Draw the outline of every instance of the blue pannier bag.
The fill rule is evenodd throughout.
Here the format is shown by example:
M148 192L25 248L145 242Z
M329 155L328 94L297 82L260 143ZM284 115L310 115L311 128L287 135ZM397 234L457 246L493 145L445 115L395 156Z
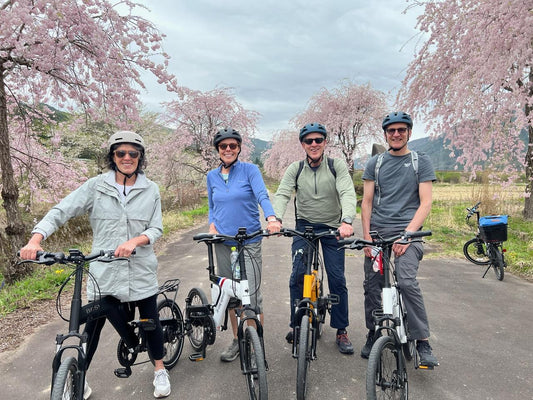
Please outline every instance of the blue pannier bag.
M480 218L479 223L479 228L482 239L488 242L502 242L507 240L507 231L508 215L492 215L490 216L484 216Z

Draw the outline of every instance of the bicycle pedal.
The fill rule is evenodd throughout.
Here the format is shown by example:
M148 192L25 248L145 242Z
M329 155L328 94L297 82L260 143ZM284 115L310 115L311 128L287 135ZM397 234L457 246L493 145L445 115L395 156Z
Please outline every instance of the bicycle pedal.
M418 364L418 369L430 370L434 370L434 366L429 366L420 364L419 366Z
M336 294L328 294L327 299L328 302L332 305L336 305L340 303L340 296Z
M189 360L193 362L197 362L205 360L204 359L203 355L200 353L195 353L190 355L189 356Z
M131 368L127 367L123 368L118 368L114 370L114 373L116 377L121 378L128 378L131 376L132 372Z

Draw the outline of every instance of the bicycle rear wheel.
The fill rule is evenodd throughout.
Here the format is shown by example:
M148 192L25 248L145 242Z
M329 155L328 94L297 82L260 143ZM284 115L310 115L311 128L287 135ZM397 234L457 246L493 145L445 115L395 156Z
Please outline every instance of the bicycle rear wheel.
M500 249L499 245L491 244L490 247L492 267L493 267L495 274L498 280L502 281L504 278L504 269L505 265L502 251Z
M299 333L297 367L297 400L302 400L306 398L307 386L307 373L311 359L311 352L310 345L311 341L310 324L309 315L304 314L301 320Z
M248 326L245 331L245 338L243 357L245 372L245 376L249 393L249 398L252 400L263 399L268 399L268 390L266 372L266 367L263 348L258 333L254 327Z
M214 322L212 327L204 326L204 319L192 319L192 330L189 336L189 340L192 346L195 351L200 351L209 344L213 344L209 338L209 336L215 334L214 328ZM208 305L209 303L205 294L200 288L194 288L189 291L188 297L191 301L191 306L200 305ZM213 332L209 333L212 328Z
M490 263L490 259L488 255L486 244L482 240L477 238L473 238L465 243L463 247L463 252L467 260L477 265L487 265Z
M55 376L52 387L50 400L77 399L83 388L79 386L78 375L79 373L77 360L73 357L68 357L62 361Z
M407 373L402 351L396 347L394 338L390 336L381 336L374 344L370 353L368 362L366 378L366 384L367 400L389 399L408 400L408 388Z
M159 317L163 330L163 343L165 351L165 354L163 358L163 363L168 370L172 369L177 363L182 352L184 339L184 322L182 313L178 305L171 299L165 298L158 303L158 309Z

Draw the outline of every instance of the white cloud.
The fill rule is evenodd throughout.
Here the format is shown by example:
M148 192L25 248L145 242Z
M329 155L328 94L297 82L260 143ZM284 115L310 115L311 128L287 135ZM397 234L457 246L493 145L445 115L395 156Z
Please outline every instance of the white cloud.
M311 1L293 0L242 0L208 1L142 0L151 11L143 15L153 22L167 37L164 43L165 51L171 55L170 71L176 75L180 85L204 91L220 86L232 87L239 102L248 108L261 113L259 137L269 138L274 131L288 128L288 121L305 108L310 97L323 87L334 88L345 78L361 84L369 83L375 88L394 95L398 89L405 70L413 55L415 41L409 41L417 33L415 29L417 13L421 12L421 8L412 8L404 15L408 2L400 0L377 0L371 1L349 0ZM159 102L173 99L154 80L147 78L148 92L142 97L149 109L159 109Z

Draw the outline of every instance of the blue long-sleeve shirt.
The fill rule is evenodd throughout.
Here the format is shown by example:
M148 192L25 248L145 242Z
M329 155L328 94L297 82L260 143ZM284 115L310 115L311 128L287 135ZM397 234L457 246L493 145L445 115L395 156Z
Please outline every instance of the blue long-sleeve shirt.
M261 229L259 206L260 205L266 218L275 214L269 198L267 190L258 167L254 164L238 161L230 169L227 183L223 178L220 167L210 171L207 175L207 182L209 213L209 224L213 223L219 233L227 235L235 235L240 227L245 227L249 233ZM260 235L249 242L261 241Z

